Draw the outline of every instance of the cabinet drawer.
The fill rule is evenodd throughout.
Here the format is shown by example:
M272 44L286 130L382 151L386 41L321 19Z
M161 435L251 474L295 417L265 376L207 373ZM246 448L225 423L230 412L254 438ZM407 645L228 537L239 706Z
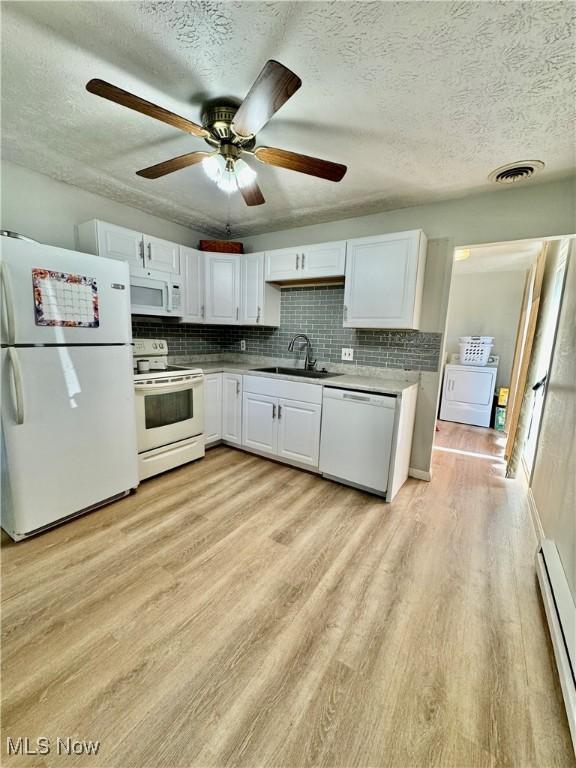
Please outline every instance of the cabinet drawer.
M258 394L267 395L273 397L284 398L316 404L321 404L322 400L322 386L308 383L257 376L244 375L243 380L243 391Z

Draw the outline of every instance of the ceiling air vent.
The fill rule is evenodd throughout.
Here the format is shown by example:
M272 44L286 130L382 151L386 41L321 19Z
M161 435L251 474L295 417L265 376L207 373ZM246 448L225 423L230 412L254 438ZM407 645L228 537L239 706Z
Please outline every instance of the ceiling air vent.
M504 166L499 167L489 174L488 179L494 183L505 184L510 184L526 180L530 178L537 172L544 168L544 162L536 160L525 161L508 164Z

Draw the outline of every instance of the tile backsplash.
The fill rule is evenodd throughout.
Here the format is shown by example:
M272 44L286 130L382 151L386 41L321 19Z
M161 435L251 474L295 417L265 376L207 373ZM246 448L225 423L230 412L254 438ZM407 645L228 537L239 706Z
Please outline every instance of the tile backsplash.
M167 338L171 355L187 355L200 357L204 354L239 352L241 339L246 342L246 353L295 360L295 355L287 350L290 339L298 332L308 334L313 347L313 357L324 363L341 363L341 347L352 347L354 351L354 364L396 369L434 371L438 370L442 334L415 331L373 330L343 328L344 286L315 286L282 289L281 304L281 325L277 328L178 324L158 318L133 318L133 338ZM303 351L296 357L303 359Z

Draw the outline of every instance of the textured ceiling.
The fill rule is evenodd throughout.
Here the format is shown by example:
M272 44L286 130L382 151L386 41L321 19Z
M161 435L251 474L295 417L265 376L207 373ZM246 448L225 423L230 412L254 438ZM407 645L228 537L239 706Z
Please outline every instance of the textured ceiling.
M561 2L416 2L2 2L2 132L4 157L74 185L213 234L222 234L228 215L237 236L454 197L487 188L486 174L504 163L525 159L544 159L547 169L530 184L568 174L574 167L574 4ZM206 145L201 140L87 93L83 87L90 78L101 78L199 122L202 100L223 95L243 97L268 57L278 59L300 75L304 85L261 132L259 142L347 163L349 172L339 185L255 163L267 205L248 210L237 194L227 198L196 166L152 182L135 176L136 170Z

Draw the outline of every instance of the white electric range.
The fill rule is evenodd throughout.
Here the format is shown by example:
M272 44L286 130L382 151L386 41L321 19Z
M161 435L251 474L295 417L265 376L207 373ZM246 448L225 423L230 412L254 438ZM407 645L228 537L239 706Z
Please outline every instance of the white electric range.
M165 340L146 340L134 340L133 358L138 447L139 479L144 479L204 456L204 407L203 388L204 378L202 370L168 365L168 346Z

